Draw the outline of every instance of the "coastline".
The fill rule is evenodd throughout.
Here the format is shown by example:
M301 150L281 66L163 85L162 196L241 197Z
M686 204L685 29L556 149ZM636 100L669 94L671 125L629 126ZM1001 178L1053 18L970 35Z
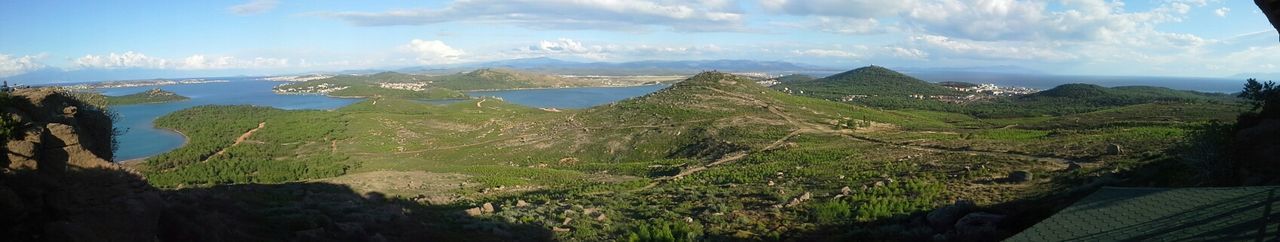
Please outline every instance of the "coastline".
M185 146L190 143L190 138L180 131L173 129L169 128L165 128L153 127L153 128L170 132L177 134L183 138L183 142L173 150L179 149ZM113 162L119 165L130 166L142 163L140 162L145 160L158 154L154 155L152 155L136 158L126 160L114 161ZM160 154L166 153L170 151L166 151L161 153Z
M546 87L524 88L498 89L490 89L466 90L461 92L491 92L508 91L531 90L543 90L562 89L585 88L623 88L638 87L647 86L664 85L668 85L671 83L664 82L659 83L630 85L599 86L584 86L562 87Z

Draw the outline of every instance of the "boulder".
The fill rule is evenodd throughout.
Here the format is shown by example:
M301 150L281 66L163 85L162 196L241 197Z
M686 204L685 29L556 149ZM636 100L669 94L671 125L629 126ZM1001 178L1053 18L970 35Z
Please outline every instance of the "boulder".
M517 199L515 207L525 207L529 205L526 201Z
M1007 217L1003 215L981 212L975 212L966 215L957 221L954 227L957 235L964 240L969 241L986 240L989 238L994 238L998 236L999 232L998 225Z
M491 203L486 202L480 207L480 211L483 213L492 213L496 211L495 206Z
M1065 171L1069 171L1067 172L1078 170L1082 168L1082 166L1078 163L1074 162L1070 162L1065 170Z
M785 206L790 207L791 207L799 205L806 201L810 200L812 196L810 192L805 192L804 194L799 197L794 198Z
M477 207L473 208L472 208L464 210L464 213L469 216L478 216L482 214L483 214L481 208Z
M926 219L930 226L934 228L936 231L943 232L951 230L954 224L964 215L976 207L976 206L972 201L964 200L958 200L953 204L942 207L928 213Z
M33 170L38 169L38 160L37 143L23 140L11 140L6 142L7 152L6 156L9 162L6 166L8 169L15 170L19 170L28 169Z
M1011 182L1018 183L1022 183L1031 181L1034 178L1032 173L1028 171L1022 170L1016 170L1018 171L1013 171L1008 174L1007 180Z
M1109 155L1119 155L1123 154L1124 150L1123 149L1119 144L1113 144L1115 143L1111 144L1108 144L1106 148L1106 154Z

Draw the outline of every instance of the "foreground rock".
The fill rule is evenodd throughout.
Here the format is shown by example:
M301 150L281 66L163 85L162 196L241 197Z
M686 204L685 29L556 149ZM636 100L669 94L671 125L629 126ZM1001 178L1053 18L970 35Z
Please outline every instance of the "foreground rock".
M10 107L3 108L0 114L10 121L18 122L18 132L4 141L4 154L0 163L4 171L0 175L0 209L4 214L0 219L3 237L15 241L154 241L159 231L157 222L163 213L164 203L158 191L152 188L135 173L108 161L112 156L111 121L108 115L99 108L59 92L43 89L22 89L15 92Z

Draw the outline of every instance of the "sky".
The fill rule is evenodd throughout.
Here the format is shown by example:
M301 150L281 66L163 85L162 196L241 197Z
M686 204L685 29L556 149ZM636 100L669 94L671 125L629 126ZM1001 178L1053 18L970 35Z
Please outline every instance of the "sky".
M1086 75L1169 76L1223 77L1241 73L1280 72L1280 37L1250 0L1157 0L1135 1L1097 0L513 0L365 1L325 0L145 1L131 0L91 1L42 0L38 1L0 1L0 78L51 68L67 70L151 69L176 71L229 70L259 73L283 73L438 65L538 57L583 61L689 60L738 59L791 62L846 69L873 64L892 67L946 68L1016 66L1057 74Z

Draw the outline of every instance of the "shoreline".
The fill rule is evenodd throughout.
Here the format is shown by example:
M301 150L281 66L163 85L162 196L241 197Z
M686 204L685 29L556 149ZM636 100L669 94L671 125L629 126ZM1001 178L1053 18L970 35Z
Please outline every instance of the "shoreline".
M658 82L660 83L628 85L602 86L583 86L561 87L541 87L521 88L499 89L488 89L466 90L455 90L463 93L476 92L492 92L509 91L532 90L572 89L575 88L624 88L648 86L663 85L670 85L673 83L665 82ZM316 95L334 98L347 99L351 99L372 98L369 96L336 96L325 93L286 92L276 92L272 91L276 94L283 95ZM469 98L450 98L446 99L425 99L428 100L446 100L467 99Z
M532 90L541 90L562 89L585 88L621 88L640 87L645 86L666 85L670 85L670 83L662 82L658 82L660 83L646 84L628 85L606 86L586 86L564 87L546 87L524 88L500 89L488 89L470 90L460 91L463 92L490 92L509 91Z
M180 149L190 143L190 138L180 131L174 129L166 128L161 128L152 126L153 128L170 132L177 134L183 138L183 143L172 150ZM157 154L146 156L130 159L124 160L114 161L112 162L121 165L130 165L134 163L138 163L156 155L166 153L173 150L162 152Z

